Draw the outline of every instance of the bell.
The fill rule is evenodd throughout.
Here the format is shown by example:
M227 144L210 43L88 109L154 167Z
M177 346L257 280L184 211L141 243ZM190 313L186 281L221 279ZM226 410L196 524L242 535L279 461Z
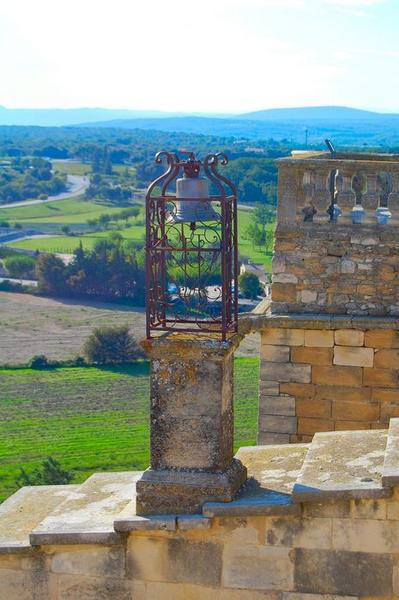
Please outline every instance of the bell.
M215 221L220 221L220 216L214 209L208 199L209 195L208 180L198 176L198 171L189 170L185 171L183 177L176 180L176 196L175 209L169 214L168 223L190 223L193 230L196 222ZM191 198L196 200L185 200Z

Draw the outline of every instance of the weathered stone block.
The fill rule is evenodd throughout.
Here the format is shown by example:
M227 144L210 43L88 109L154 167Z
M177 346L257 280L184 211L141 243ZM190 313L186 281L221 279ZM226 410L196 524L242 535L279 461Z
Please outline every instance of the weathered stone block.
M335 424L334 429L337 431L343 431L364 430L368 430L372 427L368 421L344 420L335 420ZM382 428L380 424L378 424L378 428Z
M334 335L335 345L349 346L356 347L360 347L364 345L364 341L365 335L364 331L359 330L355 329L339 329L334 331Z
M332 347L334 344L334 332L329 330L315 330L309 329L305 331L305 346L316 347Z
M374 356L374 366L378 368L388 368L399 369L399 349L392 349L388 350L380 349L382 350L377 350Z
M261 345L261 359L274 363L275 362L280 363L284 363L289 362L290 356L290 346L270 345Z
M290 434L264 432L261 430L259 430L258 435L258 444L261 445L287 444L291 443L290 442Z
M157 515L183 513L192 514L200 512L203 504L208 501L227 502L232 500L237 492L246 481L247 474L246 469L237 459L233 459L228 469L217 473L207 471L176 469L157 470L147 469L136 485L137 494L136 503L136 511L138 515Z
M309 548L319 548L326 549L331 548L332 540L332 529L331 520L327 518L286 518L272 518L267 521L265 539L266 545L279 546Z
M380 414L380 405L377 403L372 404L351 402L332 402L332 417L337 420L368 421L378 421Z
M362 385L362 368L358 367L338 366L316 366L312 367L312 383L323 385L339 386L346 385L351 386Z
M145 600L280 600L279 596L273 592L267 593L253 590L227 589L207 587L196 585L159 582L154 582L146 584L146 591ZM134 595L133 600L137 600ZM314 598L310 600L319 600Z
M312 290L302 290L300 294L300 295L301 302L312 304L310 303L315 303L317 299L317 292Z
M367 402L371 400L371 388L361 387L355 387L336 385L317 385L315 391L315 400L323 400L349 402Z
M296 591L318 594L352 595L358 597L367 597L374 596L379 597L390 596L392 592L393 561L391 556L382 554L359 552L320 550L295 549L295 587Z
M277 433L296 433L297 425L297 418L295 417L271 415L266 415L260 414L259 419L259 427L262 431L266 432Z
M282 383L280 386L281 393L292 395L296 397L296 398L311 399L314 397L316 388L313 384L289 383Z
M365 334L365 346L375 348L399 348L399 332L395 330L368 330Z
M313 435L318 432L329 431L334 430L334 423L331 419L308 418L302 417L298 419L298 433L300 434Z
M267 328L262 334L262 344L290 346L302 346L304 343L304 330L295 328L291 329L283 328Z
M296 401L296 415L299 417L307 417L327 419L331 418L331 401L327 400L321 400L302 398L298 398Z
M46 570L22 571L11 569L0 569L0 598L6 600L53 600L53 598L58 598L57 593L57 576L45 571Z
M332 365L333 352L332 348L327 347L315 348L304 346L306 347L296 347L292 348L291 353L291 360L295 363L305 363L313 365Z
M262 396L259 404L259 408L260 414L269 415L276 415L295 416L295 398L291 396Z
M364 371L363 383L367 386L371 386L388 387L392 388L399 387L399 369L391 369L369 368L365 368Z
M224 550L223 561L223 585L228 588L236 588L266 590L293 590L293 564L290 554L290 548L249 545L235 546L237 545L227 545Z
M259 384L259 389L260 395L279 395L280 393L280 386L279 382L273 381L264 380L260 379Z
M296 292L297 288L296 284L292 283L273 283L272 288L272 300L275 302L296 302Z
M134 588L133 583L125 580L108 578L71 575L59 575L59 596L51 596L51 599L56 598L60 600L106 600L110 599L125 600L130 600L138 595L133 596ZM142 584L142 593L144 587Z
M118 578L124 578L125 566L124 548L121 546L108 546L90 545L73 547L57 550L51 560L51 570L55 573L111 577Z
M143 537L133 535L129 537L127 558L128 576L133 579L148 581L182 582L207 586L219 586L220 582L222 566L222 546L215 542L191 540L182 538Z
M368 519L385 520L387 517L387 500L383 499L382 500L372 499L352 499L350 502L351 511L350 514L351 518L358 519Z
M280 383L287 382L310 383L311 379L311 365L294 364L286 363L287 364L279 363L266 363L261 365L261 372L264 379L270 379L274 376Z
M291 273L280 273L278 274L273 274L272 280L273 284L273 285L277 283L285 284L290 283L294 284L298 283L298 277Z
M341 346L340 346L334 346L334 356L333 363L336 365L352 366L369 367L373 367L374 354L374 350L371 348Z
M355 552L366 552L382 554L399 552L399 522L373 519L358 519L342 520L338 519L333 522L333 545L336 550L347 550Z

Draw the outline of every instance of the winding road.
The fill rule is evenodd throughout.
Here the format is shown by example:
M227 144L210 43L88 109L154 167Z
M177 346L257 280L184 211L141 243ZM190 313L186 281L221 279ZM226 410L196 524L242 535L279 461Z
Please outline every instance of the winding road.
M10 203L0 205L0 209L9 208L14 208L45 203L76 197L82 195L90 184L89 176L75 175L67 175L67 183L68 191L55 195L49 196L45 199L36 199Z

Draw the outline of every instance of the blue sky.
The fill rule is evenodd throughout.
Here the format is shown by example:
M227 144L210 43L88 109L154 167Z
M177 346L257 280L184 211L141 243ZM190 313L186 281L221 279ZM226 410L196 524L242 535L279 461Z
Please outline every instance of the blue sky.
M198 0L194 3L180 0L69 0L15 0L0 4L0 104L9 107L63 107L100 106L114 108L153 109L170 111L241 112L278 107L336 104L385 111L399 111L399 0Z

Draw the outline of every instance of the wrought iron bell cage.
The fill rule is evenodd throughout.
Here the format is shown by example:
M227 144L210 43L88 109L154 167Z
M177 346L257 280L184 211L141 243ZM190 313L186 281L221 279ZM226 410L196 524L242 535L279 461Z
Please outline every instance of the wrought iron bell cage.
M178 331L183 332L220 334L223 340L237 331L238 303L237 279L238 271L237 238L237 197L235 185L218 171L218 167L227 165L229 159L222 153L208 155L201 161L191 152L180 153L185 158L163 151L156 154L155 163L167 166L164 173L151 183L146 193L146 308L147 338L151 338L156 332ZM170 191L173 185L176 190Z

